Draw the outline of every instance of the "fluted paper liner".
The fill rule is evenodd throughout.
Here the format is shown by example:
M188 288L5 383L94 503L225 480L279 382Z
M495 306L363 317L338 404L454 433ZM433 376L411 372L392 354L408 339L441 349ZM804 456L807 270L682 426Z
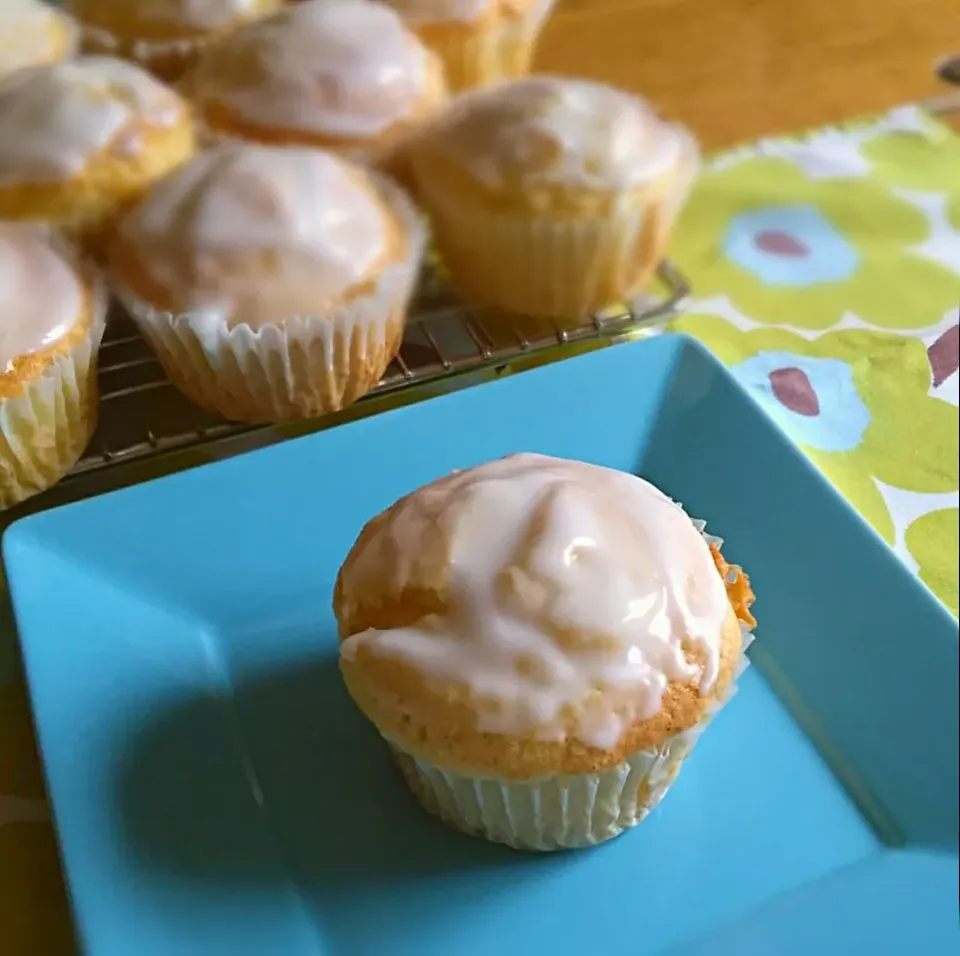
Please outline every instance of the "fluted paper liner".
M35 379L25 382L22 392L14 397L0 399L0 508L8 508L56 484L79 460L90 440L97 424L99 399L97 383L97 357L104 329L108 297L100 279L90 270L94 283L94 301L89 334L69 350L60 355Z
M651 183L648 196L626 193L611 215L588 218L564 217L489 209L431 189L431 182L418 180L417 188L433 218L438 250L454 284L468 300L503 311L504 318L531 335L542 330L527 327L539 317L553 319L560 325L581 324L584 317L641 292L663 258L678 215L689 192L698 164L695 144L690 140L687 155L670 174L669 183Z
M385 201L401 218L407 247L403 260L387 267L372 283L373 289L324 314L293 317L255 329L243 324L230 327L222 314L211 312L180 315L157 311L118 281L115 289L174 384L199 406L236 421L269 422L312 417L342 409L376 386L401 345L409 301L417 281L427 234L422 218L402 191L384 178L372 174Z
M664 740L655 748L637 751L617 766L595 774L558 774L527 781L474 777L436 767L404 751L396 741L387 741L409 786L426 810L465 832L519 849L545 851L588 847L609 840L641 822L657 806L671 786L703 731L738 689L733 681L720 699L713 701L697 724ZM754 638L752 632L741 622L742 650L735 672L736 680L750 664L745 653ZM720 540L703 532L704 522L693 521L708 542Z
M449 88L452 93L488 86L500 80L519 77L528 73L541 30L554 4L554 0L542 0L531 6L524 17L505 19L494 26L484 25L475 30L465 29L448 30L438 37L430 31L426 43L442 58Z

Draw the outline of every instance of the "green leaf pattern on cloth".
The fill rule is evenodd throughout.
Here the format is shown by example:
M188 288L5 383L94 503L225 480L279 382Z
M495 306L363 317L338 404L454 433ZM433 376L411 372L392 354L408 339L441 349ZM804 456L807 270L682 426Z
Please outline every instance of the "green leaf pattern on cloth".
M823 130L800 138L764 142L711 160L684 213L671 254L690 279L696 298L668 330L685 332L705 342L758 398L824 472L956 615L958 606L957 512L958 502L958 344L960 313L960 137L917 110L907 107L847 130Z

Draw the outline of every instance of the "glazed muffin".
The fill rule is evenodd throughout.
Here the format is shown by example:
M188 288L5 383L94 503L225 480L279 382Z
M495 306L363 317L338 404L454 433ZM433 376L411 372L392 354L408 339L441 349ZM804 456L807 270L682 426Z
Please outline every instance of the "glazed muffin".
M405 20L424 42L442 58L450 92L459 92L487 86L502 80L522 76L528 72L541 30L553 6L553 0L386 0Z
M208 49L186 83L204 126L216 136L279 145L303 145L327 148L362 162L381 160L403 138L446 103L441 65L388 7L365 0L310 0L242 29Z
M78 461L90 439L97 421L98 397L96 381L97 355L103 329L106 298L97 277L77 260L75 252L49 229L39 224L0 222L0 313L4 318L0 333L0 508L7 508L55 484Z
M89 52L119 56L139 63L161 78L170 81L177 80L196 60L199 53L208 43L251 21L280 9L286 0L142 0L67 0L67 7L82 25L84 49Z
M524 453L454 473L406 496L366 525L340 569L333 601L341 637L340 664L349 692L389 745L409 785L428 810L460 829L517 847L541 850L589 846L613 837L641 821L665 794L704 727L731 695L750 636L752 593L743 572L726 564L716 543L662 492L632 475L578 462Z
M438 249L458 288L475 303L529 316L546 316L565 324L578 324L583 316L639 293L662 258L674 223L699 165L696 143L684 129L661 122L641 99L604 85L582 80L534 76L465 96L411 142L406 159L412 169L418 196L431 217Z
M234 420L269 421L309 417L340 409L373 388L398 350L403 334L407 305L419 270L426 229L409 200L393 183L324 151L305 148L226 144L205 153L160 183L121 223L111 250L110 275L119 294L175 384L199 405Z
M77 27L72 18L38 0L3 0L0 10L0 79L22 68L57 62L71 57L76 50L78 35Z
M186 161L195 151L194 126L189 108L178 95L135 65L111 58L82 57L72 61L21 70L0 82L0 219L47 221L97 251L117 216L152 183Z

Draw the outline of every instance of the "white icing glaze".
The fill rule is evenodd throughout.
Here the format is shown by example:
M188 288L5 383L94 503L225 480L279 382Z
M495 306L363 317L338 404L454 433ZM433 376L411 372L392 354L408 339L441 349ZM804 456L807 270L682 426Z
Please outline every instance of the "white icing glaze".
M183 117L185 107L179 96L132 63L105 57L82 57L75 60L21 70L0 82L0 184L66 180L80 173L92 156L114 145L122 154L132 146L124 137L131 125L170 127Z
M111 32L95 26L85 25L83 31L85 45L92 51L113 55L117 54L121 47L126 46L129 56L137 62L148 62L153 57L191 54L208 42L205 36L191 36L160 40L156 39L150 40L137 39L122 41Z
M656 715L669 681L696 681L707 691L718 674L722 624L731 611L725 587L703 538L680 507L647 482L623 472L532 454L518 454L468 470L412 495L383 530L352 557L357 580L376 579L388 567L402 578L408 573L404 555L414 560L442 536L449 610L404 629L360 632L341 643L341 654L352 659L360 648L409 663L430 678L463 682L477 699L496 702L493 709L478 708L479 729L499 733L533 732L545 739L563 739L565 718L572 719L576 737L591 746L612 748L632 723ZM705 662L702 673L686 659L680 642L685 640L702 652Z
M56 343L71 329L83 312L87 291L79 274L47 229L37 224L0 222L0 370L9 371L16 358L36 353Z
M36 64L47 63L70 55L74 46L76 31L70 19L37 0L4 0L0 5L0 77L5 76L19 69Z
M313 310L344 295L369 277L387 250L388 220L372 185L366 186L364 173L319 150L228 144L201 155L156 186L136 210L121 223L122 238L131 243L154 282L169 293L181 311L220 315L230 325L247 324L254 328Z
M603 189L629 188L655 178L670 169L693 143L684 129L660 121L643 100L607 85L585 80L535 75L463 97L437 125L432 142L481 181L495 187L509 182L531 185L555 184Z
M405 21L415 26L453 21L472 22L481 19L494 5L497 0L383 0L390 6L396 10Z
M248 16L255 11L258 0L114 0L112 6L135 6L136 20L143 26L154 24L169 27L181 26L191 30L215 30L232 24ZM100 5L99 21L102 25L109 21L109 9L103 11L103 0L93 0ZM81 15L85 4L77 3Z
M245 27L208 51L192 79L197 102L216 101L244 119L265 127L298 129L345 138L373 137L412 115L427 88L426 49L406 30L396 13L381 4L358 0L312 0L291 6L275 16Z

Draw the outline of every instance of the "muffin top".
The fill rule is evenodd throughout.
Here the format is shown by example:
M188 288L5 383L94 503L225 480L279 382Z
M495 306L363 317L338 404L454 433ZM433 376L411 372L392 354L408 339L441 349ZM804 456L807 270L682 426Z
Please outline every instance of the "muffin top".
M245 324L253 328L326 309L357 293L395 254L402 241L394 216L378 190L379 183L363 171L322 150L230 144L205 152L156 185L120 225L111 253L111 268L116 279L133 294L159 310L204 315L232 326Z
M24 67L58 61L72 55L76 46L77 30L70 18L39 0L5 0L0 6L0 78Z
M47 228L38 224L0 222L0 315L4 316L0 328L0 392L31 363L30 359L53 348L64 339L90 309L90 290L67 249Z
M534 75L464 96L431 127L419 147L446 164L453 164L486 188L511 191L540 186L606 190L621 190L636 187L669 172L693 144L684 130L660 121L644 100L606 85L586 80Z
M257 15L259 11L278 8L284 0L68 0L68 8L86 24L99 26L124 37L149 37L159 39L168 39L219 30Z
M421 26L449 22L476 22L501 12L506 15L521 15L533 5L544 0L384 0L402 16L404 20L414 26Z
M423 110L422 100L442 83L432 54L403 25L396 13L384 5L366 0L308 0L234 32L206 52L191 78L191 91L201 110L218 105L235 117L261 128L299 130L344 140L362 140L376 136Z
M398 713L406 718L397 726L432 725L439 714L449 735L463 742L472 730L606 751L642 741L634 731L648 721L654 735L694 724L713 691L730 680L731 660L739 651L739 630L726 587L707 544L683 510L653 486L632 475L588 464L521 453L445 477L405 497L366 526L340 570L334 604L342 634L341 655L352 692L387 736Z
M29 182L54 182L70 179L82 172L92 156L108 150L126 158L136 153L145 128L172 127L189 115L183 99L137 66L123 60L93 56L55 64L24 69L0 82L0 185Z

